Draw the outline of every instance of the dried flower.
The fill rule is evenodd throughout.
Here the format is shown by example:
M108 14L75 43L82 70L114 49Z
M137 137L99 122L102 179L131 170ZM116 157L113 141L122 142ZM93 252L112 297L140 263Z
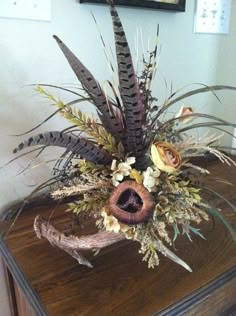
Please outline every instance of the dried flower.
M111 170L113 171L112 176L112 181L114 186L118 186L125 176L129 176L131 171L132 170L131 165L135 163L135 157L128 157L125 162L120 162L117 167L117 161L115 160L112 161Z
M192 107L186 107L182 106L176 115L175 118L180 118L179 121L183 123L187 123L193 120L193 117L184 117L191 114L193 114L193 110Z
M101 211L101 215L103 218L103 224L105 227L106 231L114 232L117 233L121 232L125 234L127 240L128 239L133 239L134 235L134 231L133 233L134 228L119 222L113 215L108 215L104 208L102 212Z
M166 196L161 195L160 194L159 199L160 204L165 205L169 204L168 203L168 198L164 197Z
M171 173L175 171L180 165L181 161L180 155L179 154L171 144L167 142L157 142L151 146L151 158L155 166L162 171L169 173Z
M124 232L124 234L127 240L128 239L134 239L134 231L135 229L124 224L120 224L121 230L123 234Z
M112 215L108 215L104 209L101 213L101 214L103 218L103 224L105 227L106 231L114 232L117 233L119 232L121 228L119 223L117 219L113 216Z
M138 170L134 169L132 169L130 173L130 178L135 180L138 184L142 184L143 182L143 175L141 175L141 174Z
M156 192L157 190L157 185L159 184L159 180L160 172L158 169L153 169L150 167L148 167L146 171L143 172L143 185L147 188L149 192Z

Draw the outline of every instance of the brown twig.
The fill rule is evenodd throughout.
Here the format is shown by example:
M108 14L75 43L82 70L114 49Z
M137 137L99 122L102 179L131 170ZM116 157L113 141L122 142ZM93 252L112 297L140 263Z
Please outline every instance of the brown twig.
M91 235L84 236L78 237L73 235L67 236L59 231L39 215L35 218L34 225L34 229L37 236L40 240L43 237L49 241L51 245L56 246L69 254L78 261L79 264L87 266L91 268L93 267L89 261L81 255L79 251L98 250L102 249L115 243L125 239L125 237L122 233L104 232L99 232L95 234Z

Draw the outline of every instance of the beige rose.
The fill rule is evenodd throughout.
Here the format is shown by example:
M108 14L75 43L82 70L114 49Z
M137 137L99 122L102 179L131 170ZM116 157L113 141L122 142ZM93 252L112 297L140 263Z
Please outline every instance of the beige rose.
M173 172L179 167L181 162L181 158L179 154L170 143L166 142L157 142L151 146L151 158L155 166L162 171L169 173Z
M179 111L175 117L176 118L180 118L179 121L183 123L187 123L193 120L193 117L186 117L186 116L194 113L193 109L191 108L193 107L184 107L182 106Z

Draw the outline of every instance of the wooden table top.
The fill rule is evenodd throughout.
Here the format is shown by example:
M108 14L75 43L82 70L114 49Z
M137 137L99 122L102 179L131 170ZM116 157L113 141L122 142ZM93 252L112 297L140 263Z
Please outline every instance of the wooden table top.
M90 315L98 315L143 316L152 315L171 315L173 305L180 312L185 303L191 305L197 292L202 290L207 283L214 287L214 279L223 282L225 278L232 279L236 274L236 247L231 237L223 225L218 222L201 225L201 231L207 239L203 240L199 237L193 237L194 242L190 242L187 238L181 237L176 246L176 253L191 266L194 272L191 273L160 255L160 266L153 270L149 270L138 253L139 246L132 242L127 241L119 243L108 248L95 257L89 256L94 268L90 269L79 265L75 260L61 250L54 248L45 240L36 239L33 229L33 220L39 214L47 218L51 215L50 221L59 228L63 228L68 221L68 214L64 213L65 206L42 205L42 206L28 208L20 217L5 241L0 240L0 251L11 272L29 301L33 306L37 315L63 316ZM230 168L217 162L212 164L209 169L212 174L236 184L236 168ZM229 186L212 180L208 184L236 204L236 197L235 186ZM226 215L231 224L236 225L236 215L229 215L227 204L221 203L217 206L223 208ZM89 224L85 231L91 230ZM174 315L182 315L176 313L176 309Z

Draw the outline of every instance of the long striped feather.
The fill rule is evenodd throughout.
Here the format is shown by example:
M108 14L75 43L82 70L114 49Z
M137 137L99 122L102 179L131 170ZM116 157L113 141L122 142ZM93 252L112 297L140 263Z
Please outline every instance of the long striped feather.
M113 1L108 1L110 5L110 12L112 17L113 23L113 27L115 39L116 53L118 66L118 70L120 90L121 97L123 104L125 113L127 132L127 137L128 139L126 148L128 152L130 152L135 155L136 159L137 165L139 165L143 162L144 158L143 141L143 135L144 111L144 107L142 94L140 92L138 83L134 68L130 51L124 30L120 20L117 12L113 4Z
M84 89L88 94L97 108L98 110L99 116L103 125L107 131L113 135L117 140L121 141L124 134L124 130L123 123L119 121L117 116L115 116L111 110L113 107L111 101L107 100L104 94L102 89L97 81L91 73L82 63L63 42L54 34L54 38L57 42L60 48L67 60L76 76L81 83ZM120 113L120 114L121 117L124 114Z
M90 141L86 139L78 137L68 133L63 133L59 131L53 131L51 132L47 132L31 137L20 144L18 147L14 149L13 153L16 153L23 149L27 147L36 145L55 146L66 148L67 152L71 152L75 155L80 155L80 157L98 164L106 164L112 161L112 156L108 152L101 148L95 145Z

